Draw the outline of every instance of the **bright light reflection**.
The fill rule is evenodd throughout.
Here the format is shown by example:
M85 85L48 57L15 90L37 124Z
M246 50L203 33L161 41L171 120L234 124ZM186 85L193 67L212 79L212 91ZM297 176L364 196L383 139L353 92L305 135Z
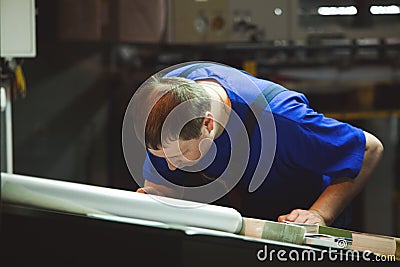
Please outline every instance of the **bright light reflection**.
M370 9L371 14L375 15L388 14L400 14L400 7L395 5L391 5L389 6L371 6Z
M341 7L319 7L318 10L318 14L321 15L325 15L329 16L330 15L356 15L357 13L358 12L356 7L354 6L343 6Z

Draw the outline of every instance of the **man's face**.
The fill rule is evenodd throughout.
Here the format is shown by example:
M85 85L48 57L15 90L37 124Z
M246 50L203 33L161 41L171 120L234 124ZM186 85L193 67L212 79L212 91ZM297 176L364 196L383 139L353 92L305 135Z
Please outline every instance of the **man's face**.
M169 169L173 171L178 168L179 169L186 167L195 165L207 152L209 150L212 143L212 140L209 133L204 126L200 137L196 139L186 140L177 140L169 141L165 142L163 147L157 150L149 149L149 152L158 157L165 158L167 162Z

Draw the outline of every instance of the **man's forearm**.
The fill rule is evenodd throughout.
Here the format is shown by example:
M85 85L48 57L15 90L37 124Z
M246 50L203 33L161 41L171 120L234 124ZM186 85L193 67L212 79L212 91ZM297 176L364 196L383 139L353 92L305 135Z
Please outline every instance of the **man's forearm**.
M327 187L310 209L319 213L324 219L326 224L328 225L332 224L335 219L362 189L376 167L383 153L383 147L381 143L377 138L370 134L365 132L366 141L366 145L363 163L362 162L362 167L357 177L353 179L347 178L339 178L334 180L331 185Z

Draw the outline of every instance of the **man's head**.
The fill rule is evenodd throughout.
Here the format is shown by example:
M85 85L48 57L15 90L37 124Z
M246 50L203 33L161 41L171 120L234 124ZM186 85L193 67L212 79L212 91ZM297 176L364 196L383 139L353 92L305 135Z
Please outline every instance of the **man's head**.
M191 80L179 77L159 78L156 77L143 88L146 93L145 105L148 107L149 114L145 123L145 144L151 153L160 157L166 158L168 165L171 170L178 168L195 164L204 152L201 147L205 149L210 146L204 144L204 139L209 138L209 134L213 127L213 117L210 112L211 106L210 96L202 86Z

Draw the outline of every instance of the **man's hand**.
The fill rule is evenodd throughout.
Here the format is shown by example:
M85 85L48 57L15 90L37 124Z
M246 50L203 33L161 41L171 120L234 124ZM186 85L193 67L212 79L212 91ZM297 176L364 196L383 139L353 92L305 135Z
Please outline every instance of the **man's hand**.
M146 180L143 187L136 190L138 191L135 192L141 193L154 195L168 197L181 199L183 196L183 190L181 191L174 190L166 186L153 183Z
M279 222L287 221L292 222L301 223L312 224L316 224L325 226L326 224L324 219L323 218L317 211L313 210L309 210L295 209L288 214L279 216L278 221Z
M152 187L145 187L141 188L138 188L136 192L138 193L149 194L153 195L164 196L164 194L158 190Z

